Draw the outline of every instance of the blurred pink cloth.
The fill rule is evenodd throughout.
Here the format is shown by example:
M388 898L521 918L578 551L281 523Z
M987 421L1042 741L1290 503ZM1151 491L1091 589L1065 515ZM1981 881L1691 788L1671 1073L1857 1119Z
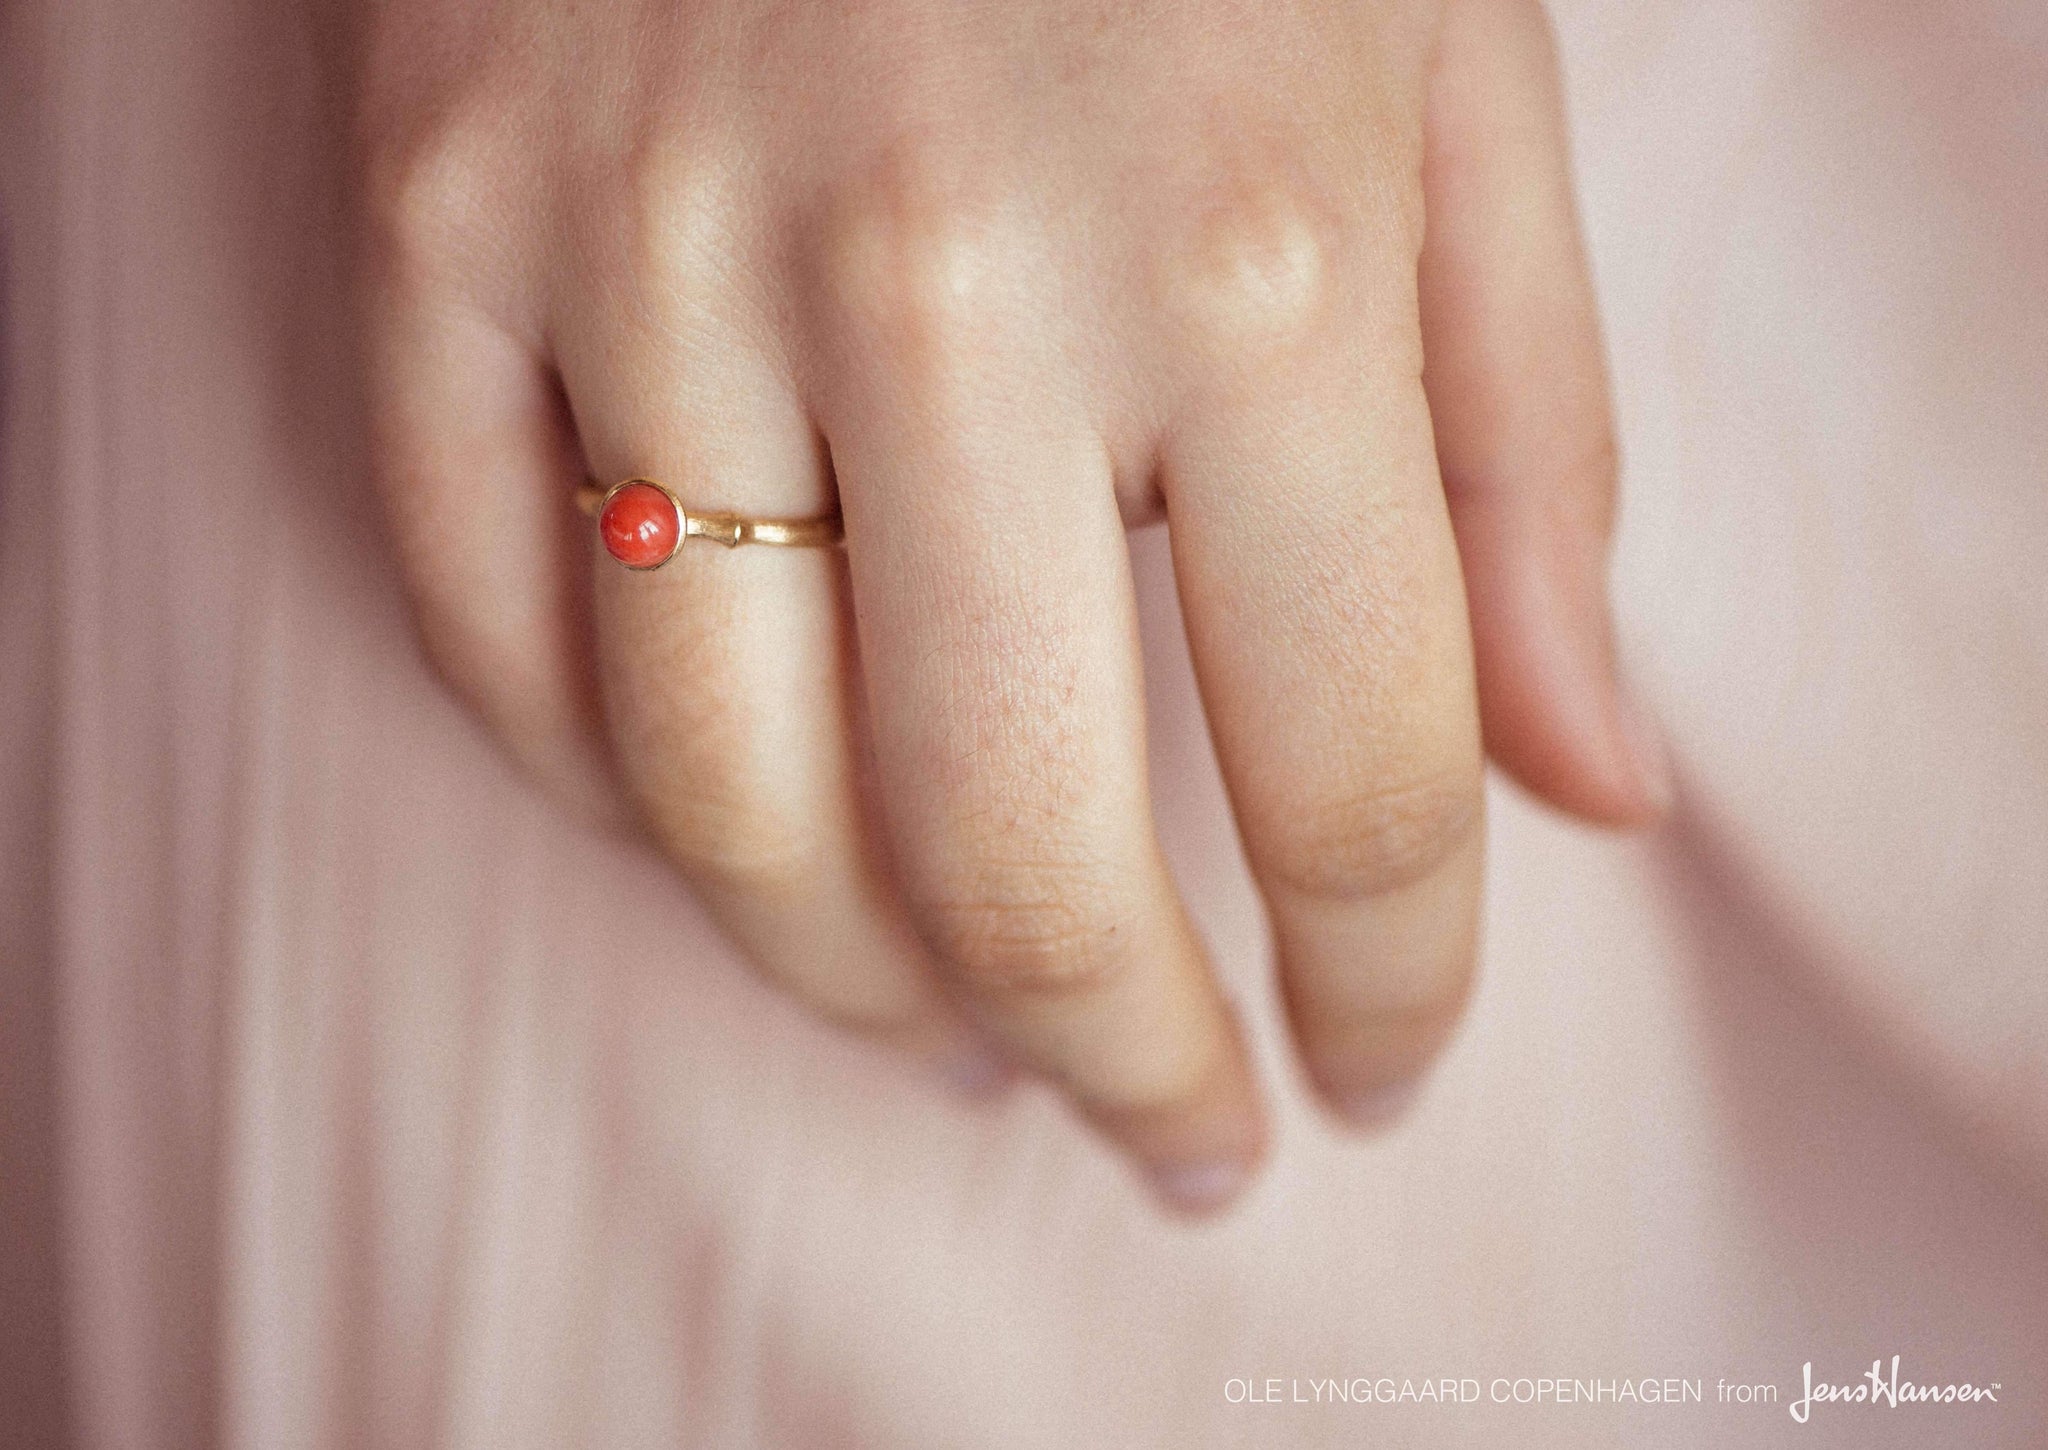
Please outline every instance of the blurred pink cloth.
M1162 828L1201 922L1255 1022L1282 1117L1272 1175L1216 1227L1172 1227L1042 1093L976 1108L822 1028L751 980L644 851L570 825L516 779L428 676L407 636L362 484L339 320L331 123L306 6L247 0L17 0L0 15L0 201L6 272L0 533L0 1384L10 1447L872 1447L2039 1446L2048 1442L2048 166L2048 11L2035 0L1744 0L1560 5L1590 230L1610 325L1630 485L1616 577L1631 665L1673 735L1687 800L1662 840L1603 839L1496 791L1486 974L1469 1023L1408 1122L1370 1142L1338 1136L1307 1106L1278 1045L1260 919L1224 814L1156 535L1141 537ZM1246 1403L1245 1386L1380 1379L1699 1379L1699 1405ZM2001 1383L1997 1405L1787 1411L1803 1375L1848 1382L1895 1353L1911 1381ZM1777 1405L1720 1404L1719 1381L1778 1386Z

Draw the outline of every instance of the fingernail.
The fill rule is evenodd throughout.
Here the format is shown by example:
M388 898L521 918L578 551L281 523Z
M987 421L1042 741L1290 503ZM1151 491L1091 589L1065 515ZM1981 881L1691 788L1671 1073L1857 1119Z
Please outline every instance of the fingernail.
M1211 1211L1234 1199L1243 1188L1249 1176L1249 1166L1239 1161L1219 1161L1210 1163L1163 1165L1151 1169L1152 1179L1160 1195L1176 1208L1197 1213Z
M1346 1122L1355 1127L1374 1130L1386 1128L1405 1115L1419 1097L1422 1085L1420 1079L1408 1079L1379 1086L1336 1100L1333 1105L1338 1113Z
M1624 696L1621 722L1641 785L1647 798L1660 816L1669 812L1676 799L1675 771L1664 730L1636 695Z

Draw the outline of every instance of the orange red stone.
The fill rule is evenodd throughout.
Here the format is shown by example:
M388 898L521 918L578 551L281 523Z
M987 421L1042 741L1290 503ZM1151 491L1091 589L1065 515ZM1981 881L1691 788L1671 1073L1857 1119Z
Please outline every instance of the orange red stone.
M633 482L616 489L605 503L599 521L601 538L608 552L620 562L635 569L650 569L662 565L674 554L682 536L682 519L675 501L661 489L649 483Z

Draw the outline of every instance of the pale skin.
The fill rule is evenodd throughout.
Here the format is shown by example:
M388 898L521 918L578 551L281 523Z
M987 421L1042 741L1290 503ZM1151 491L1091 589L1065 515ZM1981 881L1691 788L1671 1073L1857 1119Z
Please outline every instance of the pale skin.
M1165 865L1147 797L1142 682L1125 528L1166 519L1197 678L1249 862L1269 908L1299 1069L1341 1122L1380 1123L1451 1033L1474 970L1483 846L1482 751L1559 809L1608 826L1652 822L1669 796L1658 749L1617 681L1603 579L1616 473L1598 331L1573 211L1552 42L1536 0L378 0L353 35L365 349L379 484L428 654L516 759L560 795L644 828L751 962L824 1016L961 1071L993 1056L1052 1082L1176 1209L1212 1212L1243 1190L1266 1152L1265 1113L1237 1026ZM694 506L784 517L843 511L845 552L694 545L651 574L613 564L569 501L583 476L661 478Z

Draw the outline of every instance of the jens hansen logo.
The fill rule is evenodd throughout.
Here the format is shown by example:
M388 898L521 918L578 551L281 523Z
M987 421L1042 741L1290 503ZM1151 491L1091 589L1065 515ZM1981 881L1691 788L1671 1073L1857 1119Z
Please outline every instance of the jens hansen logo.
M1971 1384L1923 1385L1900 1379L1900 1355L1891 1357L1888 1375L1882 1360L1874 1360L1866 1374L1856 1382L1845 1384L1816 1383L1811 1361L1804 1365L1804 1395L1788 1407L1793 1420L1806 1424L1815 1405L1840 1404L1897 1409L1906 1405L1996 1403L2002 1384L1975 1385Z

